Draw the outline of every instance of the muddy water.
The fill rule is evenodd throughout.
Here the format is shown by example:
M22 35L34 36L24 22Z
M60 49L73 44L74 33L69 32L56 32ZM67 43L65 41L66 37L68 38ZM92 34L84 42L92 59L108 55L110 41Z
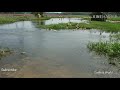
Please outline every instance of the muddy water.
M80 30L74 31L70 30L50 31L35 28L34 24L36 24L29 21L25 21L21 22L17 22L12 24L1 25L0 28L0 46L3 47L9 47L9 48L14 50L14 53L9 56L5 57L0 60L0 69L2 68L6 68L8 69L13 68L18 70L16 72L12 71L7 72L0 71L0 77L8 77L19 78L24 77L22 78L32 77L37 78L42 77L49 78L64 77L62 78L73 77L78 77L83 78L81 77L90 78L88 77L97 78L101 78L101 77L105 78L116 77L120 77L120 75L117 67L110 65L105 57L100 57L94 54L89 52L86 46L89 41L97 41L108 40L109 34L109 33L102 32L102 34L100 34L101 32L97 30ZM108 73L104 74L102 73L104 72L109 72L109 75ZM22 55L21 52L26 52Z

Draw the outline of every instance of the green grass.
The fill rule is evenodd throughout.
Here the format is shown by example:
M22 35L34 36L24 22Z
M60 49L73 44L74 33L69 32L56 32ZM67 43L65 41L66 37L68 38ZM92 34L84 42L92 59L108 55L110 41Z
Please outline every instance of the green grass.
M6 17L2 16L1 18L0 16L0 24L10 23L18 21L15 19L17 18Z
M4 15L0 16L0 24L15 23L13 22L22 21L29 21L42 20L47 20L51 18L47 17L39 18L39 19L33 16L2 16Z
M109 59L114 58L112 59L116 58L120 60L120 42L89 42L87 46L90 51L94 51L96 53L100 55L103 55L109 57Z
M91 22L90 25L92 25L93 28L96 29L104 30L110 32L116 32L120 31L120 24L119 23L115 23L105 22Z
M50 29L60 30L61 29L75 29L77 27L77 23L61 23L59 24L44 25L40 25L38 26L39 28Z
M58 24L44 25L38 25L39 28L50 29L57 29L55 30L64 29L97 29L104 30L110 32L116 32L120 31L120 24L118 23L104 22L94 21L90 21L90 23L89 24L83 23L62 23Z
M55 16L49 16L47 17L56 18L88 18L90 16L88 15L63 15L57 16L59 15Z
M0 24L13 23L14 22L21 21L25 21L32 20L33 17L25 16L0 16Z
M51 18L49 17L43 17L39 18L36 18L32 19L33 21L42 20L49 20Z
M106 20L116 21L120 21L120 17L111 17Z
M110 35L110 37L112 40L119 41L120 39L120 33L116 33L118 34L114 34Z

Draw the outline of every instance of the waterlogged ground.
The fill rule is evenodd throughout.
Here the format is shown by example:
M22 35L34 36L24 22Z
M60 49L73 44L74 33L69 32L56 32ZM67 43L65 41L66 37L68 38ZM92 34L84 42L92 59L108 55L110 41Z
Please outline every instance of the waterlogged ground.
M77 77L84 78L82 77L89 78L89 77L96 78L108 78L112 77L113 78L120 77L120 73L119 72L118 67L108 64L108 62L107 58L98 56L94 54L89 52L86 46L89 41L96 41L109 40L109 33L101 32L97 30L80 30L74 31L70 30L50 31L44 30L37 28L35 28L35 24L30 21L24 21L22 22L18 22L11 24L1 25L0 28L0 46L3 47L9 47L9 48L14 50L14 53L8 56L1 59L0 62L0 69L3 68L11 69L12 68L17 69L17 71L11 71L7 72L3 71L0 71L0 77L5 78L5 77L22 78L32 78L30 77L39 78L62 78Z

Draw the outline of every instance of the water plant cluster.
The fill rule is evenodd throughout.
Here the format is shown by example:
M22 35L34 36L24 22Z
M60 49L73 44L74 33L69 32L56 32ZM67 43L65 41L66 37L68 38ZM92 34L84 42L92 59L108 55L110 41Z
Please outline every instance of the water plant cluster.
M4 57L12 53L12 52L13 51L8 48L0 48L0 60L3 56Z

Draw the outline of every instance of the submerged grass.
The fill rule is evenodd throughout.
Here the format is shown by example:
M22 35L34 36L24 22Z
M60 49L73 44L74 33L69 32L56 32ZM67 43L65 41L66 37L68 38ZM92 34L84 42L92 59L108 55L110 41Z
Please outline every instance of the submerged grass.
M105 41L107 42L89 42L87 46L90 51L93 51L100 55L102 55L107 56L109 59L114 58L112 59L116 58L120 60L120 42L111 42Z

